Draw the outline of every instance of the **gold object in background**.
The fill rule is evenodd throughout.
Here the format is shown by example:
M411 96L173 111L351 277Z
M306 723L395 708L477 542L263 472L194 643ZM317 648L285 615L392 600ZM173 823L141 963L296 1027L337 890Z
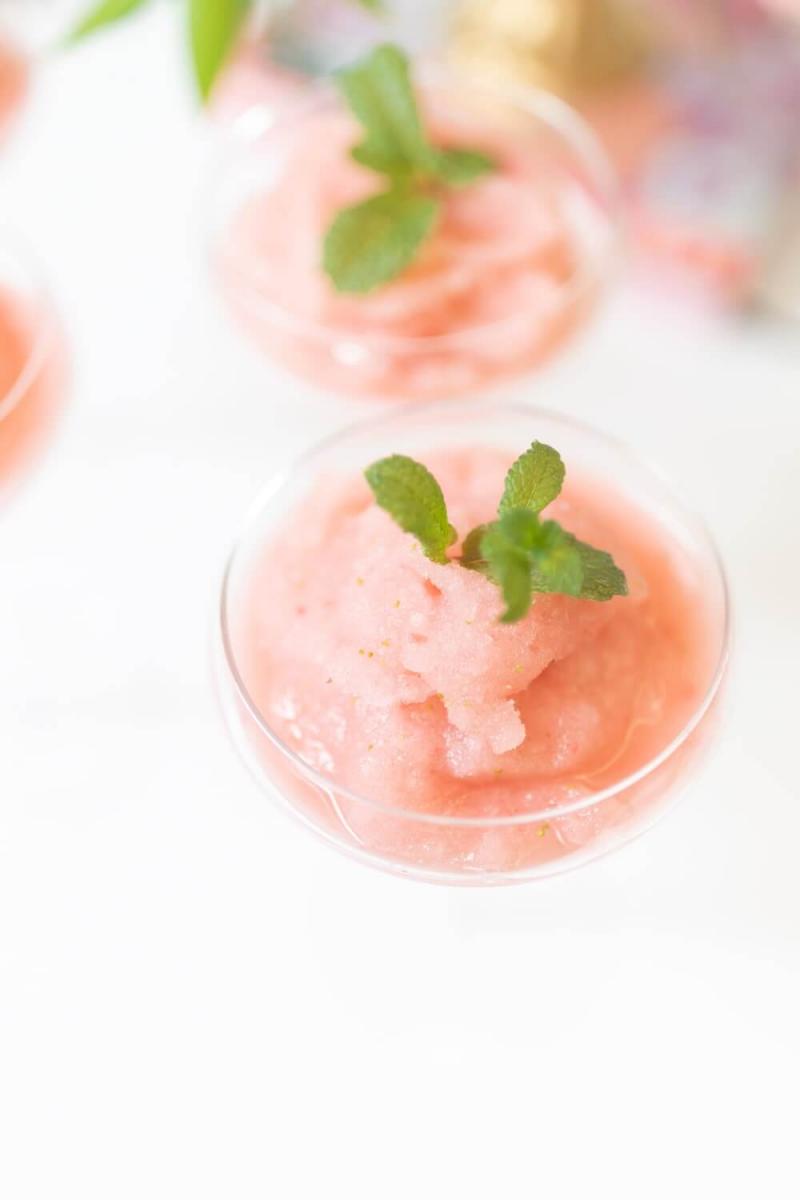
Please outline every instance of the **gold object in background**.
M641 19L625 0L463 0L456 11L450 53L455 64L484 77L543 87L573 100L635 73L648 57L648 41Z
M800 179L793 188L789 189L775 221L768 240L761 272L755 291L755 303L766 311L800 323Z

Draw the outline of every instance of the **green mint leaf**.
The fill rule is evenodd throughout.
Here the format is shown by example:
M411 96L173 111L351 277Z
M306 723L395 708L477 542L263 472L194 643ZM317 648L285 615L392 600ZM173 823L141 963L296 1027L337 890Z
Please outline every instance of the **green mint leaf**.
M68 35L66 40L70 43L75 42L103 28L127 17L146 5L149 0L102 0L96 6L91 9L78 22Z
M441 563L449 562L445 551L456 540L457 534L449 522L443 493L434 476L421 464L404 455L394 455L375 462L365 472L365 476L379 506L385 510L403 530L415 536L429 559Z
M506 608L500 619L504 624L519 621L529 610L532 598L531 541L532 530L529 522L539 523L534 514L519 510L488 526L482 536L480 545L481 555L488 565L490 576L502 590Z
M559 594L592 601L605 601L628 594L627 579L610 554L581 541L554 520L541 521L536 505L545 506L559 494L564 478L564 465L554 449L536 442L508 471L503 502L509 506L494 522L474 527L463 540L460 557L452 562L482 574L501 588L505 604L502 623L516 622L528 613L535 593ZM378 504L388 512L401 528L417 537L427 557L444 564L451 561L445 553L458 537L448 519L445 501L439 484L424 466L407 457L396 454L373 464L364 472Z
M189 36L196 81L203 101L207 100L218 75L230 56L254 0L188 0Z
M429 164L431 154L423 128L410 77L409 59L400 49L389 43L378 47L362 60L338 74L337 81L346 101L365 131L365 140L352 152L357 161L377 171L395 176Z
M381 15L385 12L385 5L382 0L355 0L360 6L368 11Z
M544 443L534 441L528 450L513 463L506 476L504 492L498 510L500 516L515 509L525 508L538 514L560 494L565 475L565 467L558 452Z
M323 246L323 267L338 292L365 293L395 277L411 263L425 239L431 234L440 212L439 201L398 187L339 212L328 229Z
M434 173L439 180L454 187L460 187L471 183L495 169L495 164L491 158L481 152L458 148L451 148L435 152L431 166Z
M584 577L583 561L575 538L554 521L540 523L536 543L532 551L532 584L535 591L568 595L575 597L581 596Z
M466 537L463 542L460 563L465 568L478 571L484 574L489 574L489 565L482 552L481 545L483 537L489 528L485 523L473 529Z
M473 544L469 548L470 563L461 562L489 575L503 591L506 608L501 620L507 623L516 621L528 613L534 592L566 595L589 599L608 599L613 594L625 594L619 588L625 588L624 578L609 556L581 543L554 521L541 522L537 514L528 509L512 509L486 528L481 538L478 559ZM478 536L480 526L466 541Z
M583 583L579 594L581 598L596 601L607 601L616 596L625 596L629 593L625 574L615 563L610 554L576 539L575 545L581 558L583 574Z
M369 142L364 142L352 148L350 152L351 157L360 165L381 174L388 176L391 183L396 184L411 180L415 169L413 165L403 158L398 158L392 150L388 150L383 146Z

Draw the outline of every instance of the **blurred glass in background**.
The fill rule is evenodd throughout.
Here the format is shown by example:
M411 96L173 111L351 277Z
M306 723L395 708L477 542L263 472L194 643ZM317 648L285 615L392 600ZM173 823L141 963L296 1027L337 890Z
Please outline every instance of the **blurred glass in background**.
M384 20L342 0L279 0L261 7L248 39L217 91L217 112L229 116L256 102L279 106L291 98L307 77L330 71L388 35L419 51L441 54L462 71L493 83L534 85L557 93L582 111L600 136L623 182L636 280L662 295L725 308L758 306L800 319L800 5L792 0L466 0L428 5L394 0Z
M351 0L253 0L245 33L215 88L211 112L224 121L236 119L255 104L279 113L313 78L349 62L378 41L397 40L415 51L446 58L451 66L484 82L542 87L565 98L590 119L623 183L633 272L637 281L658 294L722 308L758 308L800 320L800 0L385 0L382 14ZM50 48L90 4L85 0L0 0L0 141L12 127L30 81L29 59L38 48ZM156 4L178 5L182 0L142 0L141 11ZM136 12L118 28L140 19Z

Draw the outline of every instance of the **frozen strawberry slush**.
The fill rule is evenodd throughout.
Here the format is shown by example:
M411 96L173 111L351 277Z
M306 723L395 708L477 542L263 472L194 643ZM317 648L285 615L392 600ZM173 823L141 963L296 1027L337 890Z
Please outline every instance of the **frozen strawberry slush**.
M699 568L656 522L596 481L576 476L546 512L578 537L609 551L628 576L629 595L602 602L539 594L527 616L515 624L500 624L503 600L492 581L455 563L437 565L374 503L365 481L325 482L290 519L252 576L241 635L243 681L269 726L304 762L372 804L342 798L334 815L359 847L397 861L451 869L512 871L573 852L628 817L632 796L547 821L548 810L607 788L650 762L679 733L708 690L718 653ZM443 486L451 522L462 532L493 517L510 459L494 451L477 450L424 460ZM447 817L506 817L535 812L542 820L517 826L450 828L392 816L394 808ZM655 805L663 780L642 786L635 802ZM297 793L297 804L309 811L310 797ZM268 750L268 770L280 770Z
M272 135L276 160L272 181L255 192L233 218L221 251L222 282L236 311L264 347L298 372L325 387L380 396L427 398L469 391L493 379L527 370L544 360L590 311L598 295L597 260L608 237L608 223L598 204L570 173L505 126L482 131L433 111L426 119L434 141L444 146L471 145L490 155L497 169L467 188L447 190L440 223L417 259L400 277L363 296L338 293L320 267L323 236L336 213L380 190L379 176L354 162L348 152L360 136L352 121L342 112L324 112L305 117L300 126Z

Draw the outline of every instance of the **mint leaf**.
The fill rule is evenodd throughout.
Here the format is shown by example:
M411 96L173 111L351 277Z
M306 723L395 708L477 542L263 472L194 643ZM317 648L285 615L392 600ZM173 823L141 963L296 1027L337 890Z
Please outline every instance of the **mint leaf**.
M75 42L103 28L127 17L146 4L149 0L101 0L101 2L91 9L76 25L68 35L66 41Z
M439 215L441 205L434 199L398 187L340 211L326 233L323 250L323 266L338 292L366 293L396 276L412 262L421 245L432 231Z
M387 188L369 200L340 212L326 233L322 265L338 291L365 293L397 276L412 262L439 215L444 187L465 185L493 168L487 155L461 148L440 150L430 143L423 125L412 83L408 57L397 47L387 43L376 48L361 61L339 72L336 78L342 95L363 129L365 137L349 151L355 162L387 178Z
M408 57L399 49L389 43L378 47L362 61L338 73L338 84L349 106L363 127L366 135L364 141L351 152L358 162L379 172L395 176L429 164L430 154L411 82Z
M506 608L500 619L504 623L516 622L528 612L532 598L531 545L531 521L538 524L536 515L519 510L488 526L481 540L481 553L488 566L491 577L502 590Z
M196 80L202 98L207 101L218 74L229 58L254 0L188 0L189 6L188 10L190 43Z
M611 555L588 544L575 539L575 545L581 559L583 574L583 581L579 598L603 602L611 599L615 596L625 596L629 593L625 574L615 563Z
M435 152L431 165L432 169L439 180L454 187L460 187L472 182L495 169L495 164L491 158L481 152L458 148L451 148Z
M534 441L528 450L513 463L506 476L504 492L498 510L500 516L514 509L524 508L539 513L559 495L565 478L565 467L558 452L544 443Z
M481 541L481 550L488 563L490 574L503 586L497 570L504 570L503 557L512 557L516 563L522 557L527 565L530 591L565 594L576 596L580 594L583 577L582 560L573 537L553 521L541 522L535 513L526 509L515 509L505 514L488 529L491 536L487 544L487 533Z
M483 537L490 527L483 523L472 530L463 541L460 562L465 568L475 570L485 574L489 574L489 565L482 552L481 545Z
M402 156L398 156L392 148L387 148L378 143L365 142L351 148L350 156L360 165L388 177L391 184L409 181L414 170L414 164Z
M403 530L416 536L426 556L435 562L448 563L446 551L458 536L448 520L446 505L442 491L434 476L421 464L404 455L394 455L375 462L365 472L365 476L379 506L385 510Z
M607 554L581 543L554 521L541 522L537 514L528 509L512 509L491 525L474 530L465 544L478 535L481 528L485 529L480 541L480 556L476 557L474 545L469 545L469 560L461 564L487 573L502 589L507 609L500 620L507 623L517 621L528 612L534 592L565 595L590 599L608 599L613 594L625 594L611 589L624 584L624 577ZM587 582L584 563L589 563L593 573Z
M357 3L363 8L369 11L380 15L385 12L385 6L382 0L356 0Z
M532 584L535 591L568 595L576 597L581 596L584 574L582 557L578 549L575 538L554 521L540 523L536 541L532 551Z

